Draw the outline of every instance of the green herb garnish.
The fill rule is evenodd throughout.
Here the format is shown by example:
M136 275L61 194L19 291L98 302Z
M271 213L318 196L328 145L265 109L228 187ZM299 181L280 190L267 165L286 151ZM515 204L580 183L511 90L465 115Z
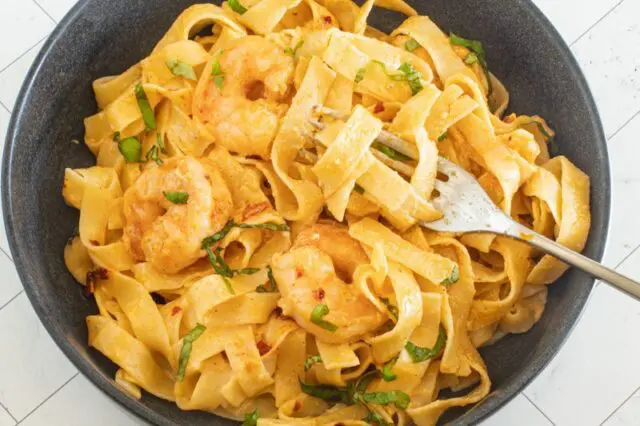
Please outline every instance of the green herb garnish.
M394 318L397 320L399 315L398 307L392 304L388 298L380 298L381 301Z
M159 157L160 149L155 143L149 150L146 155L145 157L147 161L153 161L159 166L163 165L163 161L164 160L160 159L160 155Z
M419 93L423 88L422 84L420 80L421 75L410 63L406 62L401 64L398 70L403 73L411 89L413 95Z
M406 51L412 52L421 46L419 44L415 39L409 39L404 43L404 47Z
M167 68L169 68L173 75L184 78L189 80L196 81L197 79L196 73L191 65L176 59L170 59L166 61Z
M145 130L150 131L156 129L156 122L153 109L151 107L149 101L141 83L138 83L135 87L135 94L138 106L145 124Z
M354 79L355 84L356 83L358 83L364 79L364 75L366 71L366 69L365 68L361 68L359 69L358 69Z
M225 77L223 72L221 66L219 59L223 52L223 48L216 53L216 58L212 66L211 76L213 79L215 85L220 89L222 89L224 82Z
M472 52L471 52L463 59L464 63L468 65L472 65L477 62L478 62L478 58L476 54Z
M265 229L276 231L289 231L290 229L287 224L278 224L270 222L259 224L251 224L241 223L239 224L232 220L229 220L221 230L210 236L204 239L202 242L203 250L206 246L210 246L223 239L230 232L232 228L236 227L244 229L250 228Z
M314 307L311 313L311 322L317 325L322 328L331 332L335 332L338 328L334 323L329 322L322 319L329 313L329 307L325 304L319 304Z
M339 402L352 405L353 404L352 397L351 399L347 388L343 388L326 385L317 385L307 384L301 381L300 380L300 385L302 392L321 399L325 401L338 403Z
M368 415L365 418L361 419L369 424L381 426L389 426L389 423L381 416L377 413L373 411L369 411Z
M381 152L392 159L398 161L406 161L411 160L411 158L388 146L376 141L371 144L371 147Z
M360 194L364 194L365 191L363 187L356 183L354 186L354 191Z
M189 198L189 194L186 192L167 192L163 191L163 194L165 198L174 204L186 204Z
M252 268L232 269L225 261L220 253L221 249L220 248L212 249L211 246L203 246L203 248L207 254L208 259L217 275L221 275L228 290L231 294L235 294L230 278L232 278L237 275L251 275L258 272L260 268Z
M460 275L459 269L457 265L454 265L450 276L441 282L442 285L446 286L454 284L459 281Z
M362 397L365 402L385 406L391 404L395 405L396 408L402 409L406 409L410 403L410 399L409 395L403 392L398 390L394 390L395 391L365 393Z
M192 351L192 346L193 342L199 338L203 334L206 329L204 325L198 323L190 332L185 335L183 339L183 343L179 358L179 365L177 374L176 378L178 382L181 382L184 378L188 361Z
M141 162L142 143L135 137L129 137L118 141L118 146L119 150L127 163L132 163Z
M394 367L398 359L398 357L394 357L386 363L381 371L382 376L383 380L388 382L393 381L397 379L397 375L392 372L393 367Z
M259 293L277 292L278 290L277 282L275 280L272 269L270 265L266 265L267 270L267 274L269 281L269 287L263 284L256 287L256 292Z
M259 416L258 410L257 409L252 412L248 413L245 414L244 419L244 420L241 426L257 426L257 424Z
M448 133L445 131L444 133L440 135L437 139L438 142L441 142L447 139L448 137Z
M449 41L453 45L465 47L475 54L476 59L480 64L485 74L487 80L488 88L488 95L492 95L493 89L486 59L486 54L482 43L478 41L466 39L457 35L453 33L450 33ZM469 56L467 56L464 60L466 64Z
M433 348L425 348L417 346L409 341L405 344L405 348L410 356L414 363L421 362L434 357L441 351L444 346L446 342L447 337L444 328L440 326L438 335L437 340Z
M313 365L317 363L322 362L321 356L319 355L313 355L308 357L305 361L304 366L305 371L308 371Z
M304 40L300 39L298 42L295 46L294 48L288 47L284 49L284 52L289 55L293 57L295 57L297 52L302 46L304 44Z
M228 0L228 4L233 11L241 15L245 13L248 9L243 6L240 2L239 0Z
M121 134L118 130L117 132L115 132L113 137L113 141L118 142L120 141L120 138Z

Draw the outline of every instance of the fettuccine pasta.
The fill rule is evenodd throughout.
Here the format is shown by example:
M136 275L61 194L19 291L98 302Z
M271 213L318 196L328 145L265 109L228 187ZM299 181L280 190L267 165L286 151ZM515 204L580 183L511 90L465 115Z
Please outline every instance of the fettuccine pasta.
M505 113L509 93L489 71L482 43L445 33L426 16L420 16L401 0L367 1L360 7L348 0L228 0L220 6L205 3L186 8L148 56L119 75L97 79L93 86L100 112L85 119L85 142L96 158L96 166L65 170L63 195L67 203L80 211L79 230L63 250L67 269L97 302L97 313L87 318L89 344L119 366L113 381L133 398L143 398L143 390L187 410L200 410L258 425L433 425L447 409L475 404L488 395L492 383L477 348L494 343L507 334L527 332L543 315L549 284L560 278L567 266L519 242L490 234L453 235L425 230L417 224L443 216L432 204L439 154L470 171L500 208L522 224L574 250L583 250L590 226L589 178L563 156L551 158L549 146L554 134L542 118ZM367 18L377 5L409 16L391 35L367 26ZM408 141L411 153L401 153L376 140L383 128ZM338 112L318 117L319 105ZM321 120L320 130L309 121Z

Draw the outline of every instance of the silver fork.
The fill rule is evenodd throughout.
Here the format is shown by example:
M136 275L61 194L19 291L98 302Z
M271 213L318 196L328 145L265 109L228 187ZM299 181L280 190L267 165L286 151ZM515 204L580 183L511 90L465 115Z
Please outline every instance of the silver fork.
M420 226L437 231L457 233L490 233L510 237L531 245L589 274L606 282L634 298L640 301L640 283L629 278L528 228L512 219L496 206L475 178L463 168L443 157L439 157L438 171L448 177L447 181L436 179L435 188L440 194L431 200L435 207L443 213L443 218L430 222L420 222ZM383 131L376 140L412 158L416 159L416 146L387 131ZM338 112L322 107L317 107L314 112L328 115L341 120L347 118ZM324 127L322 123L312 119L310 123L319 130ZM388 165L393 168L393 164L389 161Z

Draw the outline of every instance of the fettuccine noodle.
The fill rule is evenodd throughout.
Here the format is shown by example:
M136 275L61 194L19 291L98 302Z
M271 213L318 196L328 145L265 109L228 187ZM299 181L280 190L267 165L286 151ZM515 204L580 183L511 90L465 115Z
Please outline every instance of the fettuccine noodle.
M477 403L490 393L490 379L478 349L509 334L526 332L541 318L549 284L561 277L567 266L519 242L490 234L456 235L427 231L416 224L442 217L432 204L439 154L470 171L500 208L516 220L574 250L583 250L590 225L588 177L563 156L551 158L548 147L555 134L539 116L503 115L508 103L507 89L488 71L482 44L442 32L428 17L420 16L401 0L367 1L360 7L346 0L231 0L219 7L208 3L186 8L148 56L119 75L97 79L93 86L100 112L85 119L85 142L98 161L94 167L65 170L63 195L67 203L80 211L79 231L63 252L68 270L96 300L98 313L87 318L90 344L119 366L114 383L134 398L142 398L142 390L177 404L182 410L201 410L259 425L412 424L433 426L447 409ZM409 16L390 36L366 25L374 4ZM383 128L410 142L414 160L375 141ZM323 116L321 132L309 123L319 106L329 107L347 118Z

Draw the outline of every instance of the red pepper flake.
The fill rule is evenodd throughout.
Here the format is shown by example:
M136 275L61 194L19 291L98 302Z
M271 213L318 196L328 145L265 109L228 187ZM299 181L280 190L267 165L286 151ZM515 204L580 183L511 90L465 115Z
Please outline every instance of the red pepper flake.
M299 411L301 407L301 404L297 399L294 405L293 410L295 412Z
M314 291L314 297L317 301L321 301L323 300L325 296L325 292L323 288L319 288L315 290Z
M328 24L332 24L332 20L331 16L324 16L323 18L324 22Z
M94 246L99 246L99 242L95 240L90 240L90 243Z
M95 291L95 284L97 280L105 280L109 278L109 271L104 268L96 268L96 269L88 271L86 277L86 285L83 290L84 297L90 297Z
M270 346L262 340L261 340L257 342L257 347L261 356L265 355L267 353L271 350L271 346Z
M245 220L262 212L270 208L271 206L269 202L265 201L260 203L250 204L246 206L243 213L243 217Z
M374 113L377 114L382 112L385 110L384 105L382 102L377 102L374 108Z
M300 278L303 274L304 270L298 267L297 269L296 267L296 278Z
M274 312L274 314L278 317L282 316L283 314L283 312L281 308L280 307L276 307L273 312Z
M172 308L171 315L172 316L174 316L181 312L182 310L179 306L175 306Z

